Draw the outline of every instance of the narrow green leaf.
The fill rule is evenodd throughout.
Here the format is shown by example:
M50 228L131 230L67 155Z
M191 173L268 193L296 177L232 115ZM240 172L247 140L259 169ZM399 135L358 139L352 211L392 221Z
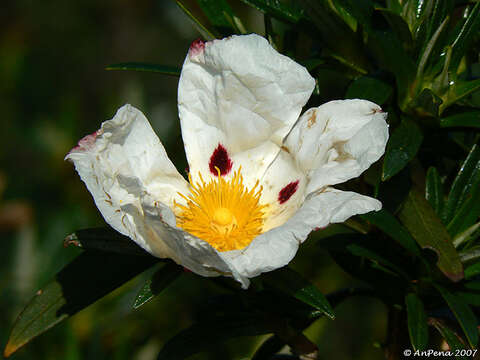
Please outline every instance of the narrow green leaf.
M394 270L392 271L386 271L392 275L397 276L399 275L408 280L409 278L408 274L402 269L391 262L382 256L371 250L361 246L357 244L349 244L346 248L351 254L369 259L370 260L377 264L376 268L383 269L383 265L388 269Z
M466 230L473 225L478 219L480 215L480 184L477 182L470 193L468 193L464 202L449 224L447 225L447 229L451 235L451 236L455 236Z
M449 346L452 351L465 349L466 346L459 335L448 327L441 321L435 318L429 318L428 321L429 325L435 327L440 334L445 340ZM466 359L465 357L459 359Z
M404 119L398 127L393 132L388 142L383 165L382 178L382 182L387 180L402 170L415 156L420 146L423 139L423 135L417 125L412 121Z
M195 17L191 11L179 0L175 0L177 5L187 16L191 21L197 30L205 40L213 40L217 38L220 38L219 34L215 34L211 31Z
M292 0L290 1L266 0L240 0L250 6L262 12L280 20L293 23L297 23L300 19L304 18L304 12L303 8L298 5L298 2Z
M384 209L383 210L368 213L360 216L363 219L371 223L398 242L402 246L409 251L415 255L420 256L420 250L414 238L410 234L391 213Z
M67 236L64 241L64 246L74 245L83 249L88 250L103 251L129 255L148 256L152 256L129 238L119 233L111 228L93 228L91 229L87 229L79 230Z
M375 9L382 14L389 24L391 29L396 35L403 45L404 49L409 49L412 45L413 41L411 32L408 25L402 17L398 14L388 9L379 8Z
M452 241L445 227L435 213L421 192L413 188L408 195L400 212L399 217L401 221L409 231L417 242L423 248L428 248L434 250L438 256L437 266L443 273L453 281L460 281L463 277L463 268L458 255L452 243Z
M235 33L238 33L238 29L235 28L233 19L236 17L229 4L224 0L197 0L198 5L199 5L211 24L224 36L231 35Z
M442 104L442 109L448 107L453 104L457 103L460 100L476 91L480 91L480 78L475 80L467 81L462 81L460 80L456 81L452 84L450 84L448 93L444 104Z
M265 281L270 285L287 294L292 296L301 301L321 311L331 319L335 318L334 312L328 301L316 286L311 283L301 275L295 271L287 267L286 267L264 275Z
M465 302L462 298L449 292L445 289L437 285L435 286L442 296L455 316L457 320L465 334L469 343L472 348L476 348L478 341L477 318L469 306Z
M480 274L480 262L478 262L476 263L471 265L465 268L465 278L467 279L471 279L475 277Z
M109 65L104 69L109 70L125 70L147 72L154 72L178 77L180 75L181 69L177 67L172 66L152 64L135 62L131 62L127 63L121 63Z
M235 337L261 335L269 333L273 333L276 329L275 322L261 314L243 313L239 313L234 316L215 316L204 322L194 324L189 328L180 332L166 343L158 355L157 360L183 360L194 354L213 348L218 344Z
M413 99L410 105L416 112L422 116L434 117L438 117L439 113L440 113L440 109L443 104L443 100L438 96L431 90L427 88L425 88Z
M18 317L14 325L4 352L4 356L8 357L31 340L65 319L90 305L156 263L158 259L151 257L128 256L110 253L92 252L86 252L81 254L56 275L54 280L40 290L36 294Z
M442 33L449 21L449 17L447 16L436 30L435 32L427 44L420 58L417 70L417 78L422 79L425 67L431 55L436 44L438 39Z
M480 258L480 246L476 246L469 248L466 250L460 251L459 254L462 263L472 262L470 261L478 259Z
M132 308L136 309L148 302L161 292L176 279L182 272L182 268L173 262L169 262L164 265L157 271L154 274L150 279L148 279L142 288L137 295Z
M469 194L480 182L480 147L475 143L460 169L453 183L450 191L445 209L444 219L446 223L450 222L458 211Z
M480 128L480 111L473 111L457 114L440 119L440 127L471 127Z
M457 247L462 244L471 240L476 232L480 227L480 222L474 224L464 231L456 236L453 241L454 246Z
M456 35L451 44L453 48L452 59L450 65L450 71L456 72L461 60L469 48L470 44L474 38L480 30L480 3L478 3L473 6L460 30Z
M359 98L369 100L378 104L383 105L388 99L391 95L393 91L390 85L380 80L371 77L363 76L362 77L355 79L350 85L347 90L345 98L350 99L357 99Z
M409 293L405 298L406 307L407 311L407 318L408 328L410 340L414 350L425 350L428 344L428 332L427 319L423 304L420 298L414 293Z
M435 167L430 167L427 172L426 179L426 189L425 194L426 198L439 217L442 215L444 206L444 196L443 185L439 173Z
M460 292L456 292L455 295L460 297L465 302L468 304L473 306L476 307L480 306L480 294L473 293L469 292L464 292L458 291Z

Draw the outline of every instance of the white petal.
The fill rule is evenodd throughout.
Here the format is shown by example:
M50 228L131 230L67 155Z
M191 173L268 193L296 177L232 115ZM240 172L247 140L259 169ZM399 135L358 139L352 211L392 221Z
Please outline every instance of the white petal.
M145 116L138 110L128 104L119 109L113 119L103 123L100 129L93 134L85 137L79 143L65 158L73 161L77 171L91 193L97 206L108 224L121 233L130 237L148 251L152 251L149 238L139 235L131 216L124 210L131 207L141 210L140 197L147 193L156 200L172 207L174 198L180 201L177 192L187 193L188 189L188 184L178 172L169 159L163 146L153 131ZM168 255L157 254L162 258Z
M310 182L307 189L307 194L325 186L337 184L358 176L383 155L388 137L388 126L385 120L387 116L378 105L368 101L355 99L356 100L341 100L328 102L317 108L313 108L304 113L287 138L285 145L296 157L297 164L308 176Z
M237 36L196 45L191 48L184 63L178 89L179 113L187 158L192 176L196 177L199 171L205 179L210 175L209 160L220 143L226 150L233 163L232 171L242 165L243 171L248 165L260 175L275 156L283 138L289 131L299 116L302 107L307 101L314 87L314 81L305 68L275 51L264 38L257 35ZM253 160L244 155L237 156L248 151L256 155Z
M324 192L310 194L297 212L286 222L281 226L273 229L255 238L249 246L243 250L233 251L226 253L229 257L232 264L242 276L252 277L287 265L294 257L300 244L304 241L312 230L324 227L331 223L343 222L351 216L381 209L381 204L378 200L352 192L345 192L328 187Z

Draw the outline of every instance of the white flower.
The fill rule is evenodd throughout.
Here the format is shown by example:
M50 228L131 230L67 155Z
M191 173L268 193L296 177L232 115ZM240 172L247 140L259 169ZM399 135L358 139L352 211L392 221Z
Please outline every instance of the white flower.
M336 190L330 186L358 176L383 154L388 137L386 115L377 104L363 100L333 101L307 111L298 118L316 83L305 68L275 51L264 38L257 35L232 37L205 43L198 41L192 45L183 66L178 89L178 103L182 134L189 166L189 184L178 172L143 114L130 105L122 106L111 120L104 122L98 131L82 139L65 158L72 160L81 178L85 182L105 220L116 230L129 237L154 256L171 259L198 274L205 276L231 275L247 289L251 277L285 266L292 260L299 246L313 229L344 221L353 215L381 209L381 204L378 200L355 193Z

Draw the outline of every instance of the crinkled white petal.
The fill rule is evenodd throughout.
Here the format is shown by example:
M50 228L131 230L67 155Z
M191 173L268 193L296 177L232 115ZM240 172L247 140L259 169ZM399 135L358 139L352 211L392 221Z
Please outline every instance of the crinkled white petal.
M327 187L325 191L310 194L299 209L287 222L256 237L249 246L242 250L232 251L225 253L230 259L231 264L244 277L254 277L264 272L268 272L286 265L292 260L296 253L300 244L306 239L310 232L316 228L322 228L331 223L343 222L351 216L381 209L381 204L378 200L352 192L347 192Z
M339 100L326 103L317 108L313 108L304 113L285 141L285 145L295 157L298 167L306 173L309 179L309 184L306 191L309 193L326 186L338 184L358 176L383 155L388 137L388 126L385 120L387 116L379 106L369 101L355 99L353 100Z
M258 178L276 155L283 139L295 122L313 90L314 81L305 68L275 51L264 38L253 34L245 36L236 36L192 46L186 58L183 66L178 89L179 112L184 143L191 174L195 178L199 171L205 179L212 175L209 166L209 160L220 143L227 151L233 162L232 174L241 164L245 178Z
M138 231L131 215L126 209L136 209L141 212L140 198L145 194L149 194L158 201L173 207L173 200L182 201L176 192L188 192L188 184L178 172L168 157L164 148L145 117L140 111L128 104L119 109L113 119L104 122L99 130L94 133L83 138L79 143L65 158L73 162L77 171L92 195L98 208L108 224L121 233L130 237L146 250L160 257L165 257L171 255L164 252L164 247L153 239Z

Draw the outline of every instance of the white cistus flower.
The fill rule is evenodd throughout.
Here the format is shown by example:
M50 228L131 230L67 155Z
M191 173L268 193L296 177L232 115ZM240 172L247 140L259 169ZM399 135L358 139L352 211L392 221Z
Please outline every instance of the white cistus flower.
M207 42L196 41L192 45L184 62L178 87L178 105L182 135L189 167L189 182L178 172L143 113L129 105L122 106L113 118L103 123L98 131L81 139L65 158L72 161L107 223L119 232L129 237L148 252L160 258L168 258L202 276L232 276L246 289L249 285L249 278L284 266L292 260L300 245L312 230L343 221L354 215L379 210L382 206L378 200L352 192L342 191L330 187L358 176L383 155L388 137L386 115L377 104L364 100L337 100L308 110L299 118L302 109L314 89L315 81L304 67L275 51L264 38L257 35L245 35Z

